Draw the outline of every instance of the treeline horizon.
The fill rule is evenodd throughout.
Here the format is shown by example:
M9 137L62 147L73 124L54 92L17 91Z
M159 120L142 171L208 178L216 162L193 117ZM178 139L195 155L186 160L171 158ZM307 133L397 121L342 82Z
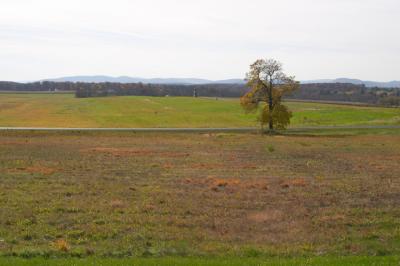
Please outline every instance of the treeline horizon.
M113 83L109 82L99 83L71 82L55 82L49 81L26 83L21 83L4 81L0 81L0 91L26 91L39 92L48 91L52 92L59 91L74 91L77 98L117 96L156 96L160 97L171 96L183 96L190 97L195 95L199 97L241 97L250 89L244 84L211 84L193 85L171 84L155 84L133 83ZM301 84L299 89L286 98L290 99L356 102L389 106L400 106L400 88L389 88L367 87L364 85L359 85L347 83L318 83L314 84Z

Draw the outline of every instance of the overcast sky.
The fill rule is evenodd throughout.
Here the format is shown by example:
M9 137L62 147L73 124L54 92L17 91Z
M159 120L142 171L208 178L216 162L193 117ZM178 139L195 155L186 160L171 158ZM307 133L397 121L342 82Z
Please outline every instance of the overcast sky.
M250 63L259 58L274 58L283 62L286 73L296 76L299 80L346 77L383 81L400 79L400 0L181 0L0 0L0 80L24 81L73 75L125 75L149 78L154 77L193 77L214 79L243 78Z

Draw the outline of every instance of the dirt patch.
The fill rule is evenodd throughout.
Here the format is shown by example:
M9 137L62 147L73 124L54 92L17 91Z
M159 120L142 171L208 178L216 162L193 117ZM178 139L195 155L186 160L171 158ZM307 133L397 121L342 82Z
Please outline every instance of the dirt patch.
M320 217L320 222L325 223L334 223L336 224L345 220L345 215L339 214L336 214L332 215L328 215Z
M116 199L117 200L112 200L110 203L111 208L116 209L125 207L125 203L123 201Z
M274 209L269 209L259 212L255 212L248 215L248 219L252 221L257 223L276 222L283 220L285 215L284 214L282 211Z

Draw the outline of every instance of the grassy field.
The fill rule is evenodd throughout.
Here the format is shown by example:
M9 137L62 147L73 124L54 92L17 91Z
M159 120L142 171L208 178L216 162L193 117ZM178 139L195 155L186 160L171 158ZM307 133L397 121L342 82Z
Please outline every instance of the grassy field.
M0 132L0 265L272 265L398 265L400 249L400 129L345 130L334 129L292 132L277 136L262 136L254 134L114 133ZM121 97L77 99L71 94L0 94L0 126L75 127L240 127L257 126L254 115L247 115L241 110L237 99ZM400 125L400 109L310 103L288 102L293 114L292 127L339 125Z
M245 114L241 108L238 99L223 99L217 100L213 99L176 97L165 98L147 97L116 97L77 99L71 94L0 94L0 126L33 127L248 127L257 126L254 115ZM311 126L342 125L400 125L400 109L369 107L362 107L326 104L291 102L287 104L294 113L292 127Z
M203 258L158 258L154 259L150 258L122 259L102 259L98 258L80 259L73 258L61 259L46 259L40 258L30 259L0 258L0 265L27 266L39 265L44 266L132 266L158 266L162 265L167 266L266 266L270 265L287 266L306 266L319 265L330 266L334 265L347 266L357 266L361 265L370 266L388 266L399 265L400 261L399 257L326 257L304 258L283 259L281 258L253 258L249 259L237 258L211 258L207 259Z
M4 256L23 257L84 257L88 256L117 257L191 257L232 257L232 265L241 265L233 258L314 257L356 256L348 260L364 259L358 256L392 256L400 253L400 133L398 129L391 134L357 135L297 135L268 137L250 134L218 134L88 133L29 133L1 132L0 140L0 254ZM380 258L389 261L396 258Z

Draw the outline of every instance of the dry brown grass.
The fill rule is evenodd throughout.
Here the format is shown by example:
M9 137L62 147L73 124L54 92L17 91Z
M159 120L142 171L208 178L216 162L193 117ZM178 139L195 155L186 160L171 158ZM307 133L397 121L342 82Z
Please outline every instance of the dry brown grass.
M58 239L53 243L56 250L64 252L68 252L70 249L70 247L66 240L62 239Z
M58 169L54 168L38 165L34 165L36 166L20 167L16 168L8 169L9 172L22 172L32 174L36 174L49 175L53 174L58 171L56 170Z
M113 200L110 202L110 206L114 209L121 208L125 207L125 203L121 200Z
M262 249L274 254L298 254L304 252L340 254L376 254L380 252L394 253L399 251L400 173L398 162L400 155L400 137L395 135L334 137L290 136L268 137L244 134L222 136L193 134L73 134L22 133L0 135L0 166L0 232L4 242L0 247L0 252L31 247L46 249L56 239L64 239L70 248L93 249L96 253L107 254L112 251L139 253L155 247L165 250L178 249L183 242L187 253L233 254L247 247ZM268 145L274 145L274 152L267 152Z

